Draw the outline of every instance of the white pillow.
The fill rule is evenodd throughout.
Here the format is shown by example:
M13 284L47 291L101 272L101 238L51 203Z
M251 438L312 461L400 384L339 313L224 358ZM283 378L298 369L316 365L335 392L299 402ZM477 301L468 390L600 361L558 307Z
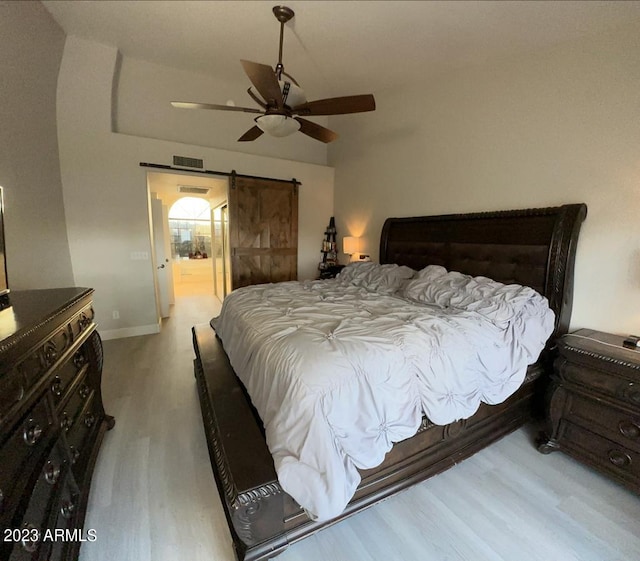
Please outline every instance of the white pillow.
M409 267L392 264L381 265L370 262L358 262L347 265L340 273L337 277L339 281L364 288L369 291L376 292L382 294L394 294L404 287L406 281L414 276L415 271Z
M367 273L372 269L378 265L372 262L354 262L346 265L337 276L338 279L346 283L355 284L359 284Z
M474 313L481 316L503 331L507 340L516 341L525 348L532 362L537 359L539 351L553 331L555 314L549 307L547 299L532 288L515 284L507 285L485 277L473 277L457 272L448 272L442 267L430 266L420 271L413 280L408 282L402 294L406 298L421 303L460 310L460 313Z
M438 306L444 308L455 308L476 312L497 323L508 321L518 315L527 304L531 303L548 309L548 301L532 288L514 284L507 285L482 276L474 277L453 271L447 272L443 266L429 266L420 271L405 287L403 293L404 297L416 302Z

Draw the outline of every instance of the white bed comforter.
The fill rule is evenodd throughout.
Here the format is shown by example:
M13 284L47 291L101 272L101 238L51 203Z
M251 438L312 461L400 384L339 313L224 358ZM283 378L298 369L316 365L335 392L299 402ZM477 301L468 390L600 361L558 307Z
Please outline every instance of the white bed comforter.
M446 291L437 295L433 304L416 303L407 298L420 299L420 281L415 281L406 298L381 293L337 279L260 285L237 289L225 299L221 315L212 322L234 369L246 387L265 425L267 444L273 456L279 483L315 520L327 520L340 514L352 497L360 481L358 470L378 466L394 443L415 435L424 412L435 424L446 424L473 415L481 402L493 404L503 401L522 385L528 363L535 362L553 328L553 315L544 298L529 288L514 297L515 307L489 299L484 306L475 300L460 308L436 302Z

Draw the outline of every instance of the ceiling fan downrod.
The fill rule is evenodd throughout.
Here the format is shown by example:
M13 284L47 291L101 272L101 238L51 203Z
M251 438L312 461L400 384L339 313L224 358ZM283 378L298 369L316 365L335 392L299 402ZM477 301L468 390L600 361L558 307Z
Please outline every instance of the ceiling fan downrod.
M273 11L274 15L280 23L280 32L279 51L278 62L275 69L277 79L280 80L284 70L284 67L282 63L283 48L284 30L284 24L292 19L295 14L293 10L285 6L274 6Z

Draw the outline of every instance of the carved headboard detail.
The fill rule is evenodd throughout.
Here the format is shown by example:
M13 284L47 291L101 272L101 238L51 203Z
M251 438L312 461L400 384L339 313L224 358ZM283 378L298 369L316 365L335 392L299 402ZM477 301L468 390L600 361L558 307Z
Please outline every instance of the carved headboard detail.
M418 270L432 264L474 276L485 276L506 284L515 283L532 287L547 298L556 315L556 328L551 340L568 331L572 308L574 263L580 227L586 216L587 208L585 204L570 204L557 207L518 210L386 219L382 230L380 249L380 263L397 263Z

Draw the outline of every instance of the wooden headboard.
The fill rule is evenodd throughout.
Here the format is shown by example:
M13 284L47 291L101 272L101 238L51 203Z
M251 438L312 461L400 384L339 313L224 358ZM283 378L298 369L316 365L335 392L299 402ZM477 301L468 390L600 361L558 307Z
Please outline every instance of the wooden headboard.
M485 276L506 284L515 283L532 287L547 298L556 315L556 327L551 340L568 331L572 308L574 263L579 232L587 212L586 204L572 204L556 207L519 210L386 219L382 230L380 249L380 263L395 263L419 270L428 265L441 265L447 269L475 276Z

